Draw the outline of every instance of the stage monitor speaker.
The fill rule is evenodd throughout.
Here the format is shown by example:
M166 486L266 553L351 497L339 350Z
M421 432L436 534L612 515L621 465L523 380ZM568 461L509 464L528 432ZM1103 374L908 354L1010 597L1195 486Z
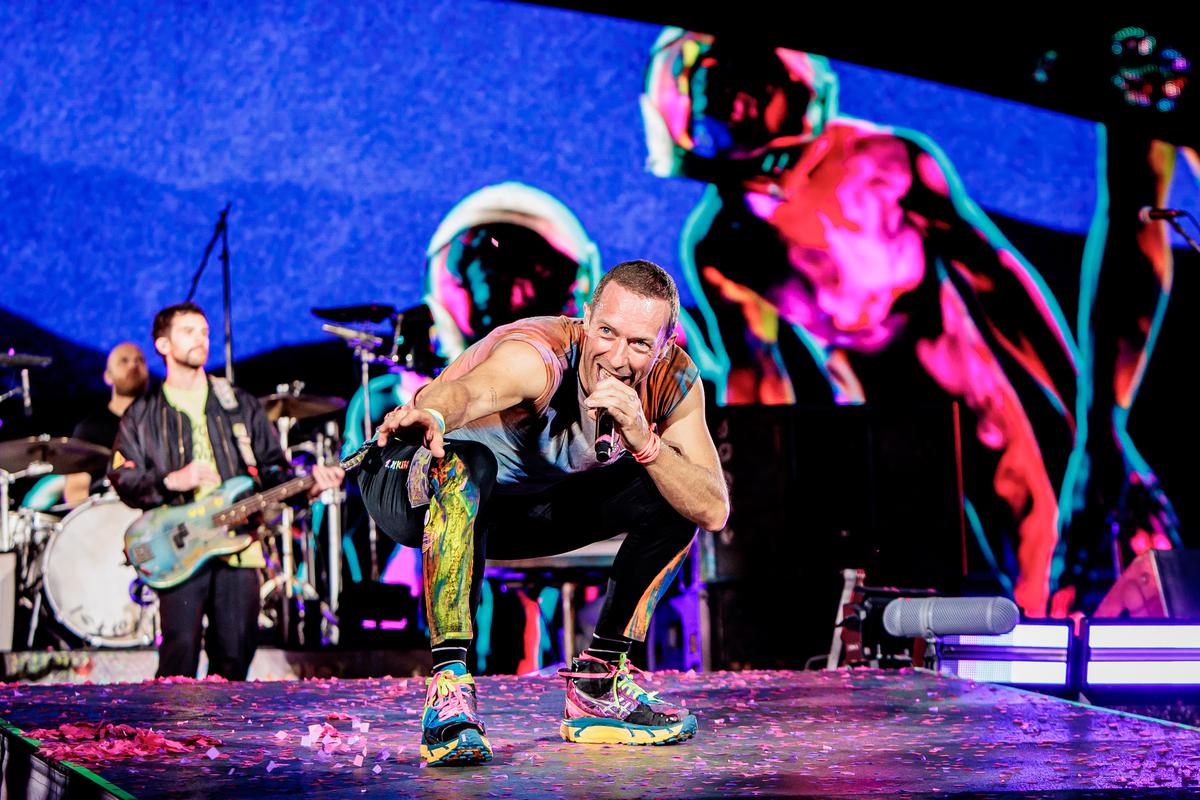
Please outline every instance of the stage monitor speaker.
M1099 618L1131 617L1150 618L1200 619L1200 585L1195 576L1200 575L1200 550L1151 550L1141 554L1124 570L1098 606L1094 615Z

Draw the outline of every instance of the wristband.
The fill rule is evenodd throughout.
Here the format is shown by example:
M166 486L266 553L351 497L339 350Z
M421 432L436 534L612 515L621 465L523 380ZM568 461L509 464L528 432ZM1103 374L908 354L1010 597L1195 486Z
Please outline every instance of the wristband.
M439 427L441 433L446 433L446 422L444 417L438 410L431 408L422 408L421 410L425 411L433 416Z
M653 462L657 457L661 447L661 439L657 433L651 432L650 437L647 442L641 450L633 454L635 461L641 464L648 464Z

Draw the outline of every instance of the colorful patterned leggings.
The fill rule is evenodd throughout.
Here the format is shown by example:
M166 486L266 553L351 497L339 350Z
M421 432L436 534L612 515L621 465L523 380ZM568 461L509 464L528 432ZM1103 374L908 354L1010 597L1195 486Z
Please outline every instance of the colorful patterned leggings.
M600 636L625 636L644 641L653 609L678 572L697 527L673 509L660 494L643 466L625 457L606 467L570 476L552 488L532 494L513 495L496 486L496 461L489 448L474 442L447 442L445 459L435 459L429 471L429 507L411 508L407 486L410 460L417 447L394 441L363 464L358 480L366 508L381 530L400 544L421 548L425 605L433 646L447 640L470 640L473 636L473 622L481 591L485 558L518 559L560 554L622 533L626 535L613 564L604 606L595 630Z

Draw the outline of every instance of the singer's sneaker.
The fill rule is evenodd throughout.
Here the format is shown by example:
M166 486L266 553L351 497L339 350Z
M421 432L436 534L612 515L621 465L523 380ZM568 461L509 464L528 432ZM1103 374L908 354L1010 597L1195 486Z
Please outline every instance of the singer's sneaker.
M428 689L422 719L421 757L431 766L455 765L462 766L486 762L492 760L492 748L485 735L485 727L478 715L475 681L462 664L451 664L426 680Z
M684 708L667 703L655 693L644 690L633 680L633 674L640 672L622 655L616 665L585 653L572 661L571 670L560 670L559 674L567 679L565 707L560 733L564 740L582 743L646 745L662 745L683 742L696 734L697 718Z

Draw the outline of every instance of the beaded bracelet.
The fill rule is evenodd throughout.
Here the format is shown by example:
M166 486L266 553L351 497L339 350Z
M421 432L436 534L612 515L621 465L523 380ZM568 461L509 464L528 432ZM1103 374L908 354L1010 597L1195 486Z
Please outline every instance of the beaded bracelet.
M650 437L647 442L641 450L633 454L635 461L641 464L648 464L653 462L657 457L659 453L661 445L661 439L657 433L651 432Z

